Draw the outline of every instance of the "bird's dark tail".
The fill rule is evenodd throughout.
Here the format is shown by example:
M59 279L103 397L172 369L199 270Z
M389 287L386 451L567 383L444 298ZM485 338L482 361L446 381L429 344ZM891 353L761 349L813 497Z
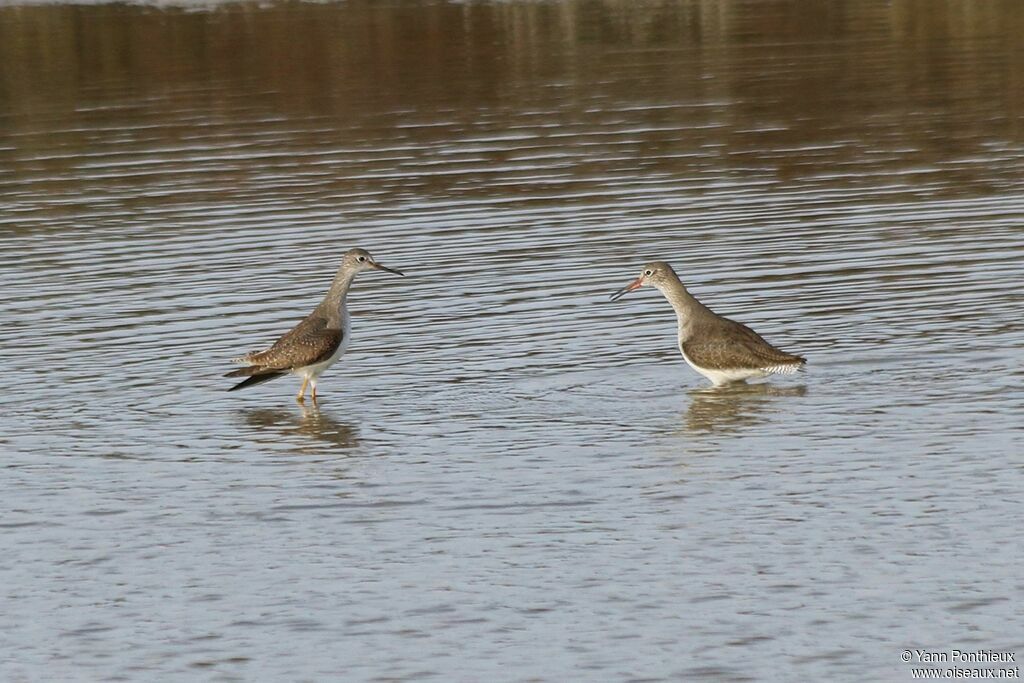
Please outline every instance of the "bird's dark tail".
M284 372L273 371L251 376L229 388L227 391L234 391L263 383L282 376L288 373Z

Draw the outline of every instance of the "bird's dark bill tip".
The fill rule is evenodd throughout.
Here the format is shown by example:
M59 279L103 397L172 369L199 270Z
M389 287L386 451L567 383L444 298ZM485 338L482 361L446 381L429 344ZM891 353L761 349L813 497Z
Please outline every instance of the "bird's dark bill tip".
M643 283L641 278L638 278L621 289L612 294L609 299L611 301L616 301L628 293L642 287Z
M404 277L404 273L396 269L390 268L382 265L378 263L374 263L373 265L375 269L387 272Z

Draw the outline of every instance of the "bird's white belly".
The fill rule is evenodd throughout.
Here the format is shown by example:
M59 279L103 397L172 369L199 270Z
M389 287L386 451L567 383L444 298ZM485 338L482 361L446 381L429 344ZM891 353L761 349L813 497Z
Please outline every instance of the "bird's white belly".
M717 369L703 368L697 365L688 357L680 344L680 351L684 359L689 366L712 382L716 387L727 383L766 376L770 373L761 369L729 369L723 370Z

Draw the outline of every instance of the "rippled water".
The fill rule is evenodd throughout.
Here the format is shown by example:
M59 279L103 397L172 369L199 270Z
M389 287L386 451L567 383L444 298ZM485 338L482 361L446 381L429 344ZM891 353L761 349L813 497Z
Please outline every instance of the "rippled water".
M366 3L156 7L117 5L0 6L0 357L6 389L0 396L4 483L0 670L5 679L416 680L909 680L903 648L1023 650L1021 551L1024 191L1024 5L1017 2L622 2ZM698 298L810 360L806 374L713 392L678 358L672 309L649 289L613 304L606 299L654 256L671 261ZM295 405L292 378L227 395L227 358L273 340L319 300L344 250L357 244L410 276L361 275L351 295L354 341L349 354L322 379L320 407Z

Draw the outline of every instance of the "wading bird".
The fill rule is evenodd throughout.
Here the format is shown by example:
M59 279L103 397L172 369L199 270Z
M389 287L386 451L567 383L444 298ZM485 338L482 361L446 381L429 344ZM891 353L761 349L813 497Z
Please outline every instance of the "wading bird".
M658 289L674 308L678 321L678 343L683 358L692 368L710 380L716 386L774 374L789 374L799 371L806 363L805 358L784 352L772 346L749 327L716 314L690 294L670 265L660 260L646 264L638 278L611 296L612 302L644 286L652 286Z
M322 301L306 318L279 339L267 350L248 353L232 361L248 366L228 373L225 377L247 377L228 390L233 391L262 383L290 373L302 377L302 384L295 400L303 402L307 385L311 385L311 398L317 401L317 380L324 371L338 360L348 347L350 340L350 318L346 305L346 297L355 276L364 271L377 270L403 275L400 271L379 265L366 250L355 248L346 252L330 286Z

